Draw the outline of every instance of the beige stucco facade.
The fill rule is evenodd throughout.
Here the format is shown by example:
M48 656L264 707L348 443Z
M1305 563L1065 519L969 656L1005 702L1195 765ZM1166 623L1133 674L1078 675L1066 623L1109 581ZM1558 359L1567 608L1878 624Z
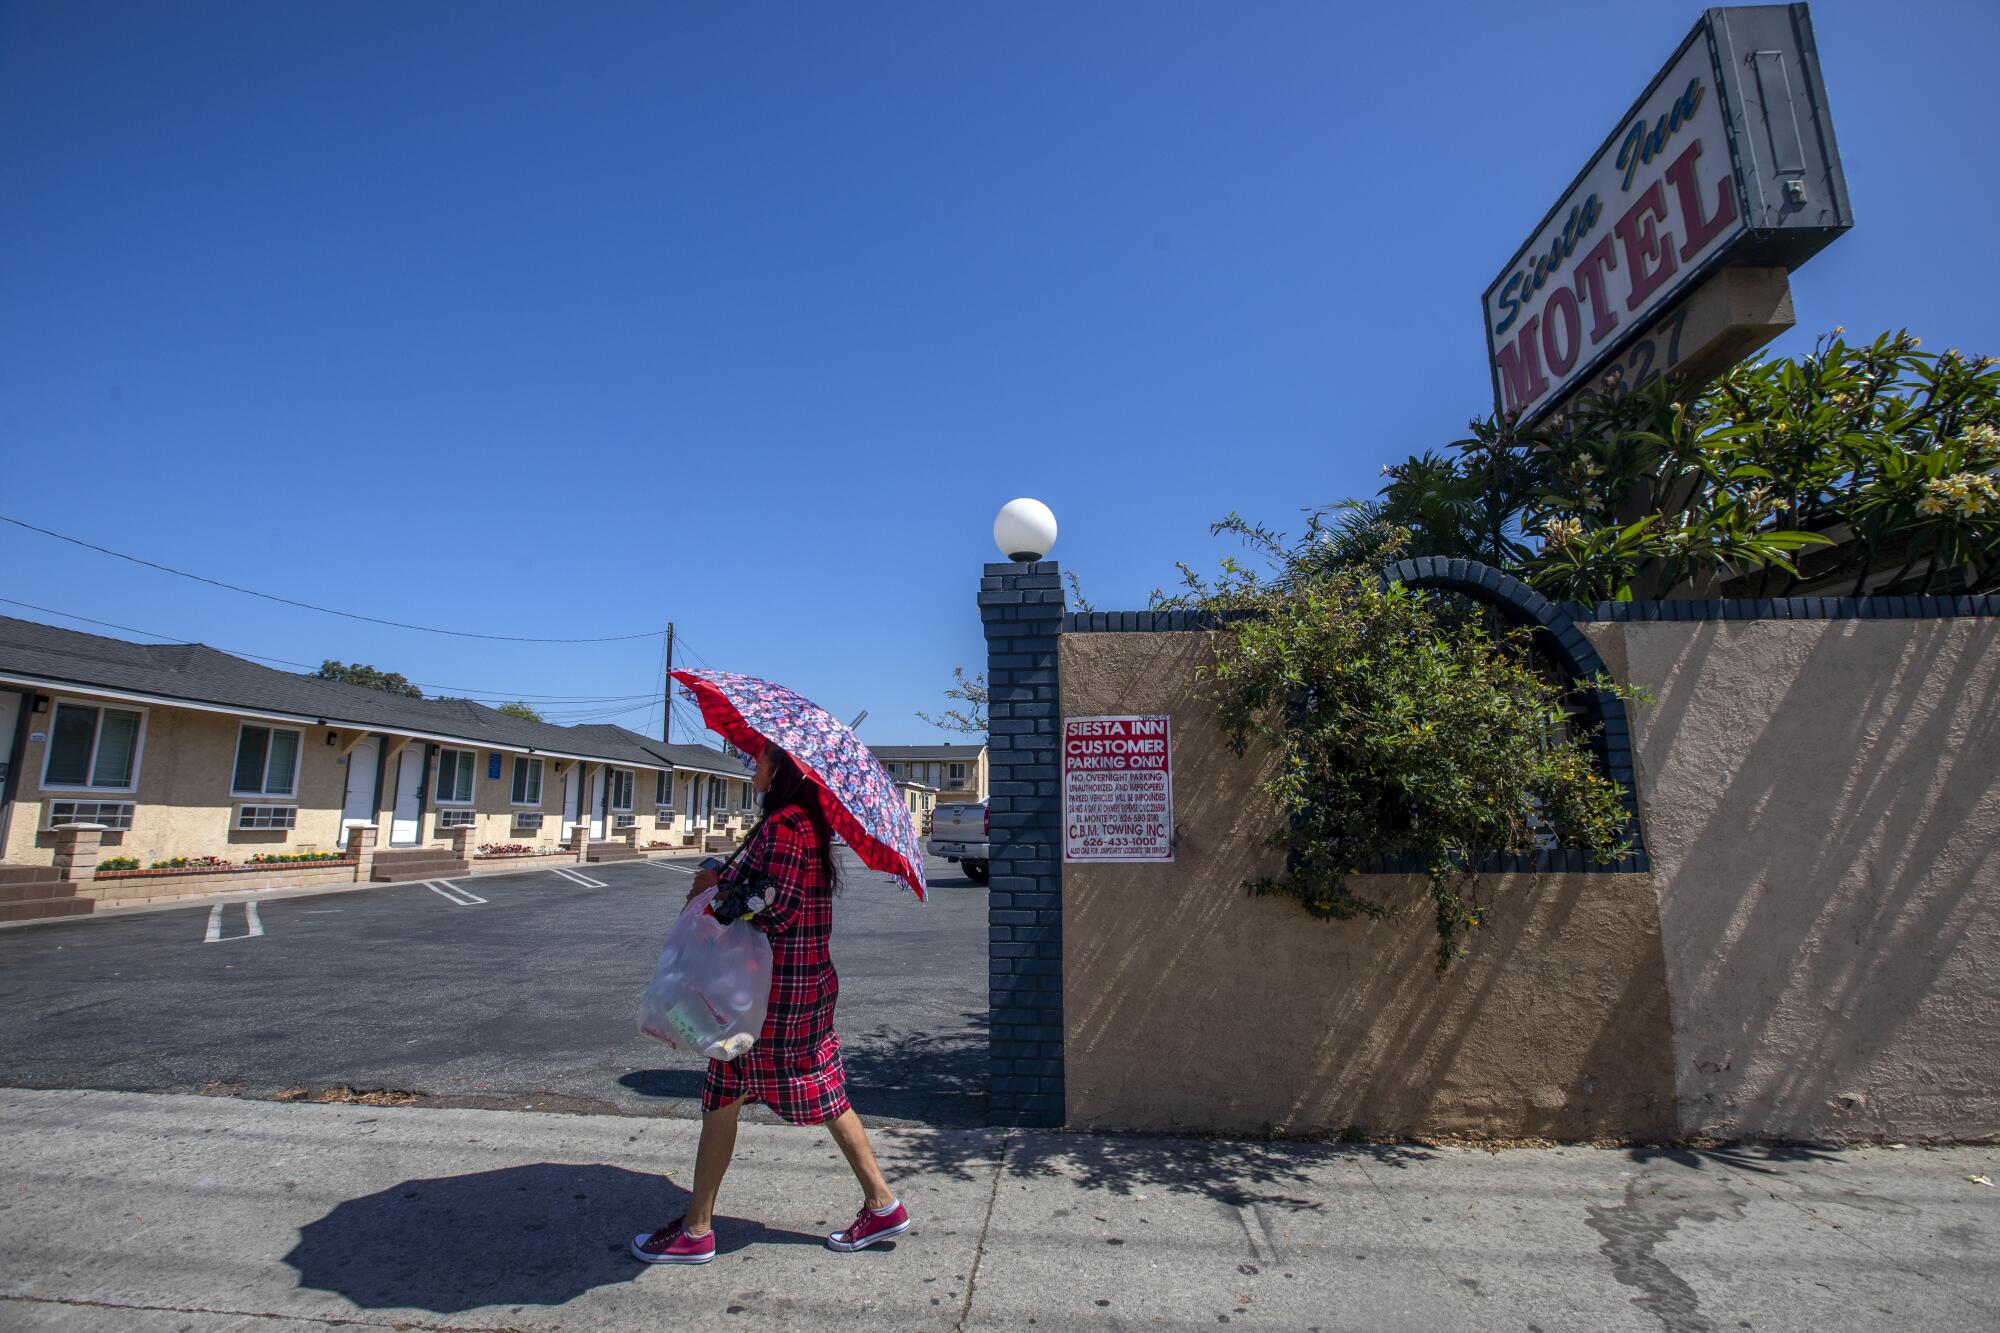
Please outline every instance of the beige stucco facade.
M952 753L943 747L921 758L895 758L882 761L891 778L899 783L907 781L935 788L937 792L937 803L975 803L986 799L988 794L988 771L987 746L950 747L959 753ZM963 769L961 780L953 781L953 767Z
M1413 910L1378 922L1315 923L1285 900L1247 897L1242 880L1282 868L1282 854L1267 846L1277 815L1260 790L1269 752L1235 758L1208 706L1193 699L1193 673L1206 647L1202 634L1067 634L1061 642L1062 704L1065 714L1165 713L1171 717L1177 840L1173 865L1070 864L1063 871L1065 1057L1069 1123L1084 1127L1156 1130L1520 1134L1579 1137L1671 1129L1673 1089L1660 953L1649 886L1641 876L1509 876L1498 889L1505 905L1466 961L1440 979L1433 967L1435 936L1415 876L1371 883L1372 890Z
M346 770L334 760L356 731L314 727L288 728L301 731L296 797L232 796L231 787L239 736L244 720L232 715L114 699L79 691L53 692L47 712L29 716L18 787L6 840L6 861L45 864L55 841L45 826L45 800L130 801L137 806L131 830L104 834L104 855L137 857L142 865L176 856L215 856L242 862L259 853L335 850ZM140 712L144 716L134 789L44 787L48 728L58 706L64 702ZM236 807L245 804L297 804L296 828L285 832L234 829Z
M1674 1031L1676 1089L1683 1128L1692 1133L1803 1138L1981 1138L2000 1134L2000 643L2000 619L1842 620L1597 625L1590 635L1613 672L1650 688L1657 702L1635 713L1639 788L1655 876Z
M20 864L47 864L56 840L48 828L48 802L66 800L132 802L132 828L103 834L102 856L136 858L142 868L170 858L212 856L241 863L258 854L338 851L346 808L350 771L379 829L381 849L450 844L441 811L471 809L476 817L468 844L523 844L551 851L566 841L562 799L564 777L575 774L586 796L586 819L597 774L630 773L631 809L613 809L602 830L606 838L619 835L618 816L630 814L639 828L639 846L673 837L657 819L655 769L494 749L356 729L302 724L70 691L51 693L46 711L27 717L19 783L8 814L5 861ZM143 714L136 783L129 789L45 787L47 736L56 708L66 702ZM231 794L239 737L245 724L299 733L295 793L279 795ZM414 841L392 839L405 748L421 755L422 810ZM470 753L474 779L471 803L440 802L437 797L438 756L447 749ZM237 827L239 807L248 804L296 807L293 829L248 830ZM516 759L542 763L540 805L512 802ZM534 831L515 828L516 809L539 810L543 819Z
M1600 624L1587 629L1614 674L1650 689L1656 702L1635 712L1636 761L1651 873L1501 877L1498 910L1471 941L1472 955L1441 978L1431 968L1434 937L1416 878L1372 879L1374 894L1418 910L1376 922L1313 922L1284 900L1247 898L1241 880L1279 865L1267 842L1276 815L1259 790L1268 753L1234 757L1192 685L1202 634L1070 634L1060 646L1064 714L1163 712L1172 716L1177 858L1171 866L1066 865L1063 882L1065 1068L1069 1123L1085 1127L1190 1130L1651 1137L1675 1134L1795 1138L1988 1138L2000 1128L2000 817L2000 620Z

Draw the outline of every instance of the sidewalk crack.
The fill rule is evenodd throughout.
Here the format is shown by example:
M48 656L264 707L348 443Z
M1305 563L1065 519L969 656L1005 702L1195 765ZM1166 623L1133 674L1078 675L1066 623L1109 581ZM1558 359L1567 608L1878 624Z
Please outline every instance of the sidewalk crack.
M996 1161L990 1191L975 1250L975 1256L967 1274L965 1294L959 1317L954 1327L954 1333L964 1333L973 1303L977 1281L986 1250L987 1241L996 1204L999 1185L1006 1172L1009 1157L1016 1138L1015 1131L1010 1129L1003 1133L1000 1153Z
M0 1295L0 1304L47 1305L76 1309L194 1314L323 1325L329 1327L362 1327L419 1331L423 1333L527 1333L513 1326L461 1325L368 1319L359 1317L296 1313L292 1314L211 1307L159 1305L70 1298L17 1295Z

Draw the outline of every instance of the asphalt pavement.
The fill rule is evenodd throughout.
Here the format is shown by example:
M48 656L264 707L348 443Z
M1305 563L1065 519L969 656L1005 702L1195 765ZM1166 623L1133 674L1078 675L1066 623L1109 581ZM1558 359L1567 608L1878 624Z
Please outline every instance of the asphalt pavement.
M1846 1330L1989 1330L2000 1326L2000 1188L2000 1149L1509 1150L1140 1138L984 1129L879 1128L875 1148L915 1224L901 1239L854 1255L825 1250L820 1237L852 1217L857 1186L824 1132L746 1123L717 1214L718 1259L702 1268L644 1268L626 1254L626 1239L673 1218L684 1206L697 1126L683 1119L287 1104L220 1097L0 1090L0 1326L12 1331L115 1330L119 1333L282 1333L352 1327L491 1333L745 1329L1280 1329L1556 1333L1842 1333Z
M695 863L684 860L613 863L414 884L191 905L0 930L0 1085L298 1098L349 1088L413 1093L430 1105L696 1116L703 1063L636 1034L635 1012L665 931L684 901ZM843 853L845 886L837 902L833 952L842 985L837 1014L855 1107L870 1120L970 1126L986 1122L986 891L943 860L930 863L930 904Z

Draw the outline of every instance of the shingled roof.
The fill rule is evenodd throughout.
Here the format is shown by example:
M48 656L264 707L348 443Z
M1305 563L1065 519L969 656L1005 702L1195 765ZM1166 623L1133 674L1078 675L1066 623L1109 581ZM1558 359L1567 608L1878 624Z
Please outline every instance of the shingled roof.
M153 701L223 709L318 724L367 729L654 768L682 767L720 773L740 772L742 765L724 752L699 745L667 745L614 725L561 726L523 720L465 698L413 698L263 666L200 644L143 644L0 616L0 681L54 690L69 688L129 694Z
M982 741L977 743L955 744L949 743L925 745L870 745L870 749L881 761L948 761L955 762L975 760L985 745Z

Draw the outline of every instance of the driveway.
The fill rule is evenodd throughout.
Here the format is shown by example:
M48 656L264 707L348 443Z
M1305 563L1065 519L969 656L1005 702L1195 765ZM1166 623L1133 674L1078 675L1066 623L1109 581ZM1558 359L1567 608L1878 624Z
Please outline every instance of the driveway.
M404 1091L435 1105L681 1116L697 1115L703 1062L637 1035L633 1017L663 934L685 898L693 863L621 862L579 869L596 888L546 869L454 881L457 893L416 884L128 914L0 931L0 1082L13 1086L318 1098L346 1089ZM843 854L845 887L837 905L833 952L843 985L838 1016L855 1107L870 1120L960 1126L985 1123L986 892L943 861L932 863L930 905Z

